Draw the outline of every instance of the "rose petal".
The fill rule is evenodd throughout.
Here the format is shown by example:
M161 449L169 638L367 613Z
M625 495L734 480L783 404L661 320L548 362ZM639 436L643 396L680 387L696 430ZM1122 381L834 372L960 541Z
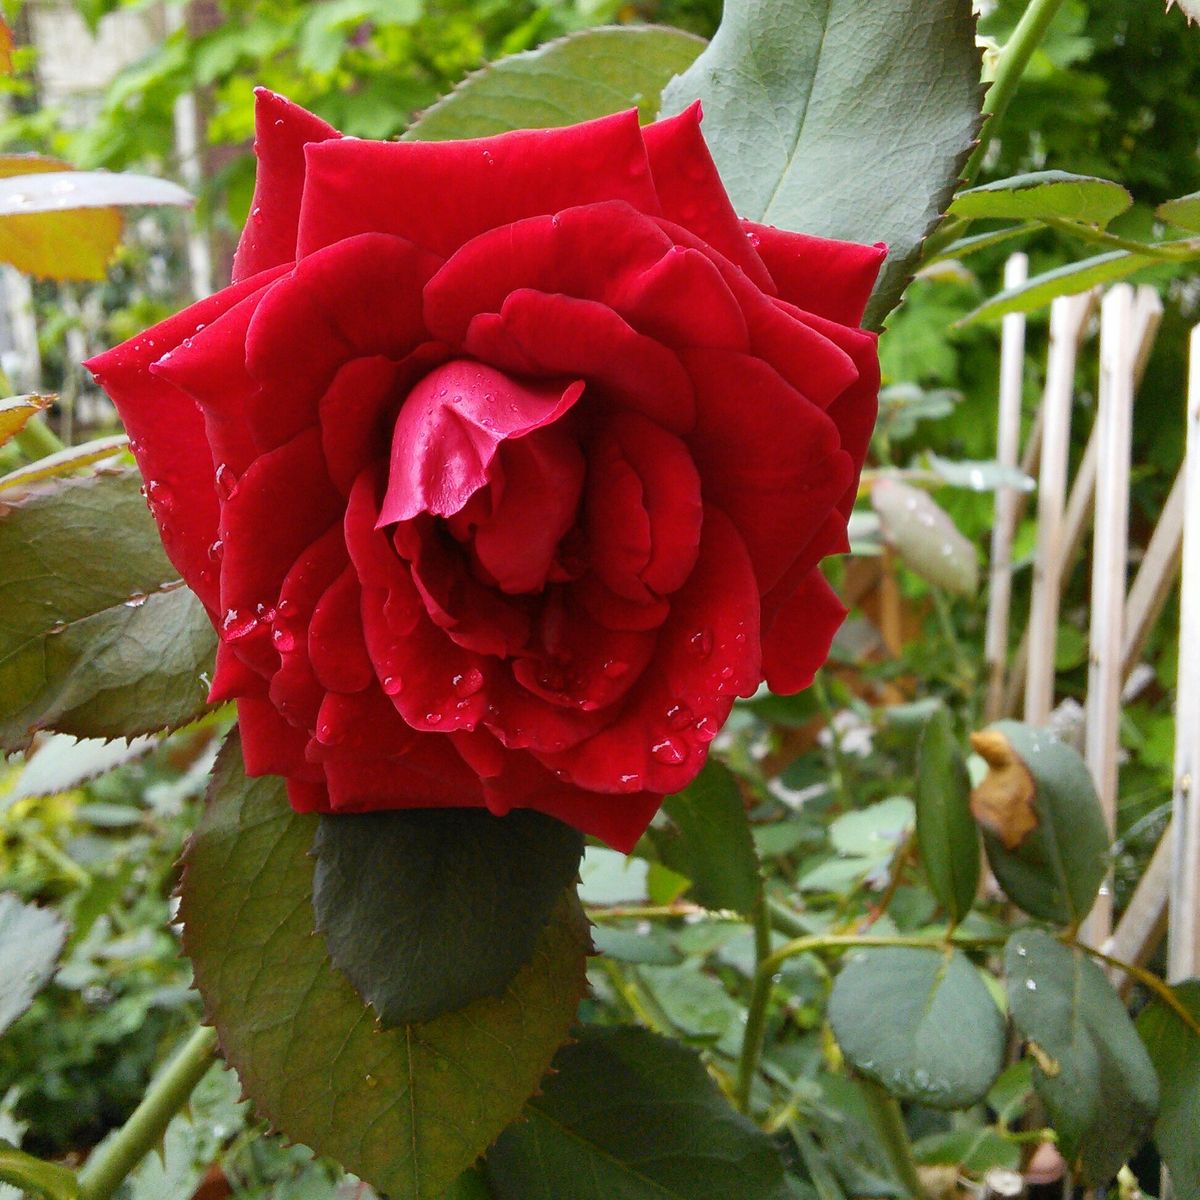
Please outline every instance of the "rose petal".
M698 100L679 114L644 127L642 131L658 196L666 218L687 228L742 269L754 284L769 292L775 291L772 278L740 224L700 130L701 104Z
M854 474L854 463L840 444L839 431L832 418L794 391L770 366L758 359L742 355L713 352L691 352L684 357L697 388L699 421L689 442L708 498L732 518L749 550L762 591L767 591L779 580L846 491Z
M250 213L234 256L233 279L235 283L262 270L294 261L296 255L296 239L305 174L304 145L341 137L336 130L309 112L264 88L255 91L255 151L258 161L254 194Z
M745 221L743 225L774 280L782 297L796 307L843 325L858 327L887 252L885 243L867 245L816 237Z
M219 609L217 574L208 550L217 537L218 504L213 482L213 462L206 438L204 420L193 399L150 371L151 365L197 330L197 326L209 324L268 281L258 276L198 303L136 337L84 363L116 405L131 440L131 447L148 488L148 498L169 558L213 616Z
M489 468L500 444L507 438L517 438L555 422L574 405L583 391L583 381L565 384L521 381L471 360L456 359L430 371L410 392L395 423L388 483L379 520L380 525L410 520L424 512L447 517L459 511L473 494L487 483Z
M611 793L645 791L666 795L684 788L703 766L709 744L730 712L735 695L751 695L760 681L759 594L748 552L731 521L719 509L706 506L700 552L692 577L673 599L671 611L658 636L656 653L618 717L595 735L564 753L536 755L547 768L565 771L575 784L592 791Z
M661 343L638 332L609 307L595 301L521 288L504 297L499 313L482 312L471 319L462 346L468 355L502 369L536 377L574 375L586 380L589 397L594 401L632 408L676 433L686 432L694 424L694 398L692 384L673 353Z
M319 780L320 775L309 767L303 756L308 735L285 722L270 702L264 699L242 697L237 702L239 724L246 774L250 776L280 775Z
M847 611L820 571L813 567L801 582L779 606L770 625L765 631L763 643L763 667L766 681L771 690L780 694L792 694L809 686L816 672L826 660L833 638L844 619Z
M298 241L302 256L367 230L397 234L445 257L484 231L506 227L525 218L596 201L620 200L650 215L660 211L641 135L636 108L592 121L550 130L520 130L484 139L438 142L400 142L328 141L309 146Z
M313 670L320 684L331 691L347 693L361 691L375 682L375 674L363 640L360 611L361 590L353 567L348 566L318 601L308 628L308 651Z

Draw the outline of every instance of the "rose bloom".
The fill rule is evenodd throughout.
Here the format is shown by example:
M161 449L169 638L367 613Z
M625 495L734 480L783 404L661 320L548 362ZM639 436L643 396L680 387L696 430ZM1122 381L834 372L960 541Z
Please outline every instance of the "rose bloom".
M845 611L816 566L823 556L847 550L846 525L877 407L876 337L857 328L885 249L824 240L738 220L701 136L699 107L641 129L634 110L575 126L468 141L379 143L342 137L315 116L262 89L257 98L258 175L252 210L236 253L233 285L88 363L121 412L168 555L207 609L220 637L210 700L236 698L247 773L283 775L294 809L334 813L437 806L538 809L628 851L663 800L694 779L736 696L802 690L822 662Z

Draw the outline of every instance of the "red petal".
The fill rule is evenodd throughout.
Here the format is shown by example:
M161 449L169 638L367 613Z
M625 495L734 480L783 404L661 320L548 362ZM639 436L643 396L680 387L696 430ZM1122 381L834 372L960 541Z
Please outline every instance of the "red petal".
M471 319L464 341L465 353L499 368L535 377L572 375L585 379L591 400L632 408L674 432L686 432L694 422L694 398L691 383L674 354L662 344L638 332L609 307L595 301L521 288L504 297L499 313L482 312Z
M582 380L569 384L520 381L479 363L458 358L433 370L411 390L395 423L388 485L379 520L380 525L410 520L424 512L447 517L459 511L476 491L488 482L488 471L499 446L505 438L517 438L555 422L576 403L583 390Z
M743 225L776 283L780 296L797 307L843 325L858 326L887 253L886 244L864 245L791 232L747 221Z
M683 112L645 127L643 133L656 189L666 218L688 229L743 270L756 286L774 292L772 279L740 224L700 130L701 104L697 101Z
M217 575L208 549L217 537L218 507L213 481L213 465L203 418L193 399L151 372L150 366L205 324L209 324L263 285L263 278L256 278L207 298L140 335L92 359L85 364L113 400L131 439L131 446L148 487L151 509L158 523L166 554L212 615L219 608Z
M250 776L274 775L297 776L303 778L320 778L305 762L304 749L307 742L307 735L284 721L269 700L254 698L240 698L237 704L246 774Z
M769 365L749 356L711 352L691 352L685 359L697 387L699 420L696 433L689 439L708 499L719 506L734 521L751 555L760 586L765 593L777 582L821 526L854 477L852 457L840 448L839 431L832 418L797 393Z
M234 283L267 268L294 261L296 255L296 239L305 174L304 149L305 144L341 137L337 131L309 112L264 88L255 89L255 147L258 163L254 195L250 215L244 228L234 257L233 277Z
M673 597L670 615L659 633L656 653L618 718L594 736L564 753L536 755L548 768L565 771L575 784L591 791L672 793L686 786L703 766L709 744L726 718L736 695L751 695L760 681L759 594L747 550L731 522L717 509L706 506L699 559L687 584Z
M329 141L309 147L299 234L300 256L365 231L382 231L404 237L446 256L477 235L536 215L603 200L622 200L642 211L657 215L659 208L635 109L607 117L558 129L517 131L485 139L438 142L403 142Z
M763 663L766 680L772 691L781 694L795 693L809 686L816 672L826 661L833 638L844 619L847 611L819 570L813 567L795 589L780 605L763 639Z
M308 650L314 673L322 686L332 691L347 693L361 691L375 682L375 674L363 640L360 611L361 591L354 569L348 566L317 603L308 630Z

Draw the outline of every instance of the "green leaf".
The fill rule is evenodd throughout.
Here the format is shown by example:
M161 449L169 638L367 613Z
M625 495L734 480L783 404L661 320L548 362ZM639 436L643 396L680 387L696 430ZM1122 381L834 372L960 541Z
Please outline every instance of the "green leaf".
M962 1128L924 1137L913 1145L914 1160L920 1165L947 1165L975 1175L982 1175L992 1168L999 1167L1011 1170L1020 1170L1021 1150L1018 1144L990 1128Z
M1043 220L1049 218L1068 219L1102 227L1132 206L1132 197L1124 187L1110 180L1058 171L1042 171L994 181L958 193L950 207L950 215L966 219Z
M1161 1105L1154 1131L1155 1144L1169 1169L1175 1194L1181 1198L1200 1196L1200 1095L1200 1036L1166 1005L1158 1000L1143 1010L1137 1020L1137 1030L1146 1046L1158 1077L1161 1094ZM1173 990L1178 1002L1200 1024L1200 978L1178 984Z
M679 30L652 26L628 26L588 30L553 41L536 49L507 57L475 73L421 115L404 135L404 139L435 140L482 137L517 129L555 127L603 116L637 105L642 121L652 120L657 114L659 93L672 76L686 69L705 46L703 40Z
M867 323L875 328L896 304L913 271L922 241L941 220L980 126L980 61L970 0L727 0L724 19L708 50L663 92L663 114L677 113L698 97L705 107L704 133L736 209L744 217L787 229L865 243L888 242L889 258L867 314Z
M675 829L655 831L654 842L664 864L692 881L690 895L697 903L714 910L730 909L749 916L754 910L760 891L759 864L742 799L733 775L724 765L712 759L686 790L665 800L664 808Z
M473 1169L460 1176L458 1180L443 1195L439 1200L493 1200L494 1195L487 1183L484 1173L478 1169Z
M972 735L972 745L988 764L989 772L971 794L972 813L980 824L991 869L1007 895L1032 916L1074 928L1089 913L1108 868L1109 838L1091 775L1079 754L1047 732L1007 719L990 725L984 732Z
M574 882L583 850L583 835L561 822L531 810L516 810L500 818L481 808L411 810L321 816L312 848L316 862L313 898L316 927L324 935L332 961L379 1014L383 1027L428 1020L485 996L501 996L520 968L532 959L541 932L565 889Z
M1063 1154L1089 1188L1107 1182L1140 1146L1149 1132L1158 1106L1158 1086L1152 1063L1117 994L1103 974L1080 947L1069 948L1041 930L1027 929L1013 935L1004 949L1010 1009L1017 1029L1028 1041L1035 1060L1034 1085L1051 1118Z
M1200 232L1200 191L1162 203L1155 209L1155 215L1162 221L1192 232Z
M210 668L216 640L202 606L182 584L163 552L156 528L139 493L139 477L131 471L61 481L8 507L0 506L0 560L5 567L0 600L0 751L24 747L34 729L49 728L81 737L130 737L186 723L205 711L206 681L200 677Z
M313 927L311 845L318 818L291 811L281 779L246 779L242 769L240 743L234 734L219 757L205 814L185 854L180 910L185 943L210 1020L219 1032L223 1052L260 1114L289 1137L337 1160L395 1200L427 1200L446 1190L518 1114L568 1034L583 987L587 931L577 903L568 891L540 939L533 961L519 972L503 999L485 999L429 1022L380 1031L345 976L333 968Z
M973 908L979 881L980 867L979 837L970 809L970 780L964 756L960 750L949 713L941 706L929 719L919 742L915 791L918 845L930 888L954 924L959 923Z
M925 491L887 477L876 480L871 489L871 503L881 520L883 537L910 569L927 581L955 594L972 595L977 591L979 568L975 547L957 528L949 516Z
M32 904L25 904L14 894L0 892L0 960L4 965L0 978L0 1034L29 1008L36 994L48 981L52 975L65 942L67 930L63 921L52 912Z
M579 1042L560 1051L541 1094L530 1101L524 1121L506 1130L487 1158L487 1174L499 1200L568 1197L577 1200L787 1200L782 1163L769 1138L729 1106L692 1051L640 1029L585 1027L579 1033Z
M966 1108L982 1099L1002 1070L1005 1046L1005 1022L975 967L961 951L892 947L855 952L837 976L829 1001L829 1022L848 1061L897 1097L941 1108Z
M21 1188L28 1194L43 1197L47 1200L75 1200L79 1196L78 1181L73 1171L56 1164L47 1162L26 1153L5 1140L0 1138L0 1181L11 1183Z
M923 265L929 265L954 259L961 259L979 251L1005 242L1019 236L1039 230L1043 227L1040 222L1024 222L1019 224L957 239L926 258Z
M59 734L40 738L35 753L30 756L14 783L0 803L0 811L19 799L54 795L80 786L88 781L147 754L157 744L155 739L147 736L128 740L75 739L69 735ZM141 819L139 809L129 809L137 819Z
M122 434L94 440L65 448L19 467L0 478L0 491L18 487L25 489L34 482L75 473L83 467L107 460L114 460L124 453L129 441L128 437Z
M1047 305L1056 297L1083 293L1092 287L1120 280L1148 267L1165 265L1163 258L1116 250L1050 270L1032 277L1019 286L1004 291L986 301L956 323L955 328L986 320L994 320L1010 313L1034 311Z
M1006 466L994 460L950 460L942 457L933 452L928 452L927 457L930 468L947 484L980 492L996 491L1001 488L1010 488L1023 492L1033 491L1036 486L1035 480L1017 468Z

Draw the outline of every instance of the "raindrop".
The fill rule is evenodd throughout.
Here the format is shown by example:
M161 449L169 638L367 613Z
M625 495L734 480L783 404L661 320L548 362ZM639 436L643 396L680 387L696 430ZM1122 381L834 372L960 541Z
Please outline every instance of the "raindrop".
M684 703L680 702L673 705L666 711L666 718L671 729L681 731L692 725L694 720L694 715L691 709Z
M316 729L317 740L323 744L329 745L341 740L344 735L343 731L336 728L332 721L326 719L319 722Z
M483 674L478 668L472 667L460 674L456 674L452 679L452 685L456 694L461 697L469 697L479 692L484 682Z
M214 478L217 492L220 499L227 502L233 495L236 490L238 480L236 475L226 463L220 463L216 469Z
M215 562L219 562L223 556L224 548L224 544L222 540L218 538L211 543L208 549L208 557Z
M233 641L241 639L255 631L259 623L258 618L252 614L240 614L235 608L230 608L226 612L222 621L222 628L226 641Z
M702 741L707 742L712 740L718 731L718 726L716 721L710 716L705 716L700 718L695 722L694 729L695 735Z
M625 792L632 792L640 789L641 785L641 778L639 774L635 773L627 773L619 776L619 782Z
M272 630L272 640L277 650L281 653L287 653L295 649L295 635L285 627L277 624Z
M67 627L67 622L61 619L54 621L52 625L48 628L47 632L50 636L61 634Z
M392 696L396 695L402 690L403 686L402 678L398 675L385 675L381 684L383 690L387 695Z
M1035 980L1031 979L1027 979L1025 982L1025 986L1027 990L1033 992L1037 990L1037 984Z
M425 719L428 724L437 726L443 719L443 715L439 712L432 711L425 714Z
M124 602L124 606L131 608L138 608L145 604L148 597L146 593L140 592L134 592Z
M702 659L709 658L713 648L713 635L711 629L703 628L694 633L689 640L689 647L694 655Z
M688 756L688 750L685 744L674 738L667 737L651 746L651 754L658 762L668 765L678 765L684 762Z
M287 618L295 614L296 610L295 602L286 598L282 598L278 603L276 611L279 618Z
M602 671L605 676L612 679L616 679L625 675L629 670L629 664L619 659L610 659L605 661L602 667Z

